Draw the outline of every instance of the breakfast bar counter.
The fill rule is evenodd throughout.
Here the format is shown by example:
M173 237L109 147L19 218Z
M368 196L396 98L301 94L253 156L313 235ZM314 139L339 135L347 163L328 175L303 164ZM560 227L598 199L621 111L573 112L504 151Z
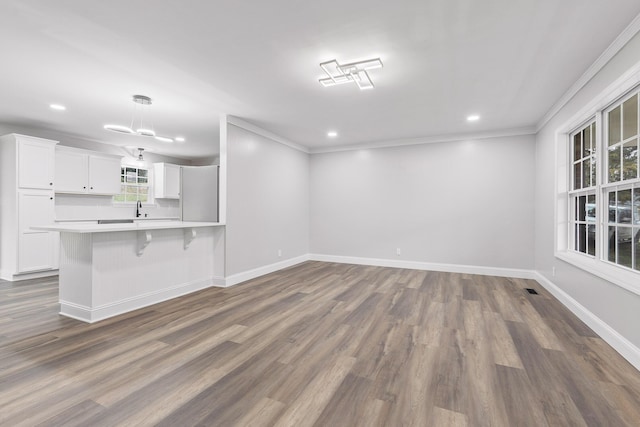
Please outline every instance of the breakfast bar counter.
M59 278L60 314L87 322L94 322L202 289L216 284L214 256L216 245L221 244L216 231L222 224L211 222L145 221L143 222L108 224L66 223L32 228L36 230L55 231L60 232L60 257Z

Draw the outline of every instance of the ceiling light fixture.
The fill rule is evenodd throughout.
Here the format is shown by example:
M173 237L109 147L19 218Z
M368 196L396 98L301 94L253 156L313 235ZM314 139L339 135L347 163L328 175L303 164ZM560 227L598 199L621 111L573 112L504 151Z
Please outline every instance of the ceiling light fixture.
M336 131L329 131L327 134L328 137L333 138L337 137L337 135L338 135Z
M383 64L380 58L373 59L350 63L344 65L340 65L337 60L333 60L321 63L320 66L329 77L319 79L320 84L326 87L347 83L354 82L361 90L374 88L374 85L367 71L373 69L382 68Z
M115 124L108 124L104 126L104 129L115 132L140 136L153 137L163 142L173 142L172 138L156 135L150 115L147 111L150 107L153 101L150 97L142 95L134 95L132 99L134 104L130 126L127 126ZM133 130L134 126L136 127L135 131Z
M144 148L138 148L139 153L138 156L137 160L141 162L145 161L144 160L143 156Z
M66 109L66 107L60 104L50 104L49 107L54 110L61 111L65 111Z
M471 115L467 117L467 121L473 122L474 121L478 121L480 118L480 116L478 115Z

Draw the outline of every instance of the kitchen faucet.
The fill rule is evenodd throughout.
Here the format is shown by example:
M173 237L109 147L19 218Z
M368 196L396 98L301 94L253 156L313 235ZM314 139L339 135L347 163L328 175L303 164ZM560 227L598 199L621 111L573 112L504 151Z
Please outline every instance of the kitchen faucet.
M142 215L141 211L142 207L142 205L141 201L137 201L136 208L136 218L140 217Z

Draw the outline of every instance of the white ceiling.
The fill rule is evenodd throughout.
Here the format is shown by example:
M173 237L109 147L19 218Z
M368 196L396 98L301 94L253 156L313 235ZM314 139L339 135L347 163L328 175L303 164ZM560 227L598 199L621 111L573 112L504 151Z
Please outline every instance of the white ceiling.
M192 158L216 154L220 113L234 115L310 149L370 142L533 127L639 13L639 0L501 0L337 1L304 2L292 0L247 1L237 0L191 0L182 2L165 0L2 0L0 7L0 51L2 55L0 86L0 123L38 127L111 144L141 146L163 154ZM361 92L354 84L324 88L316 81L324 75L318 63L336 58L341 63L380 56L385 68L369 72L377 88ZM156 131L167 136L185 135L187 142L169 144L142 137L120 135L103 130L104 123L129 123L133 94L146 94L155 100L151 111ZM47 107L54 102L65 104L67 112L54 112ZM472 113L480 114L482 120L468 124L465 117ZM337 130L340 137L329 140L326 131Z

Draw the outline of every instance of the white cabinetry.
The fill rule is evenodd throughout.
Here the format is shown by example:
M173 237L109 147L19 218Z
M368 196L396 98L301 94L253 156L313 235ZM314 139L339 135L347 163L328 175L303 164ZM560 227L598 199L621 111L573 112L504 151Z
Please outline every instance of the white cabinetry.
M32 226L50 225L54 223L55 149L56 141L15 134L0 136L0 279L12 280L56 274L58 233L32 230Z
M154 177L154 198L176 199L180 199L180 166L166 163L153 163Z
M120 156L97 153L68 147L58 146L55 150L55 193L114 195L120 193L120 166L121 160Z

